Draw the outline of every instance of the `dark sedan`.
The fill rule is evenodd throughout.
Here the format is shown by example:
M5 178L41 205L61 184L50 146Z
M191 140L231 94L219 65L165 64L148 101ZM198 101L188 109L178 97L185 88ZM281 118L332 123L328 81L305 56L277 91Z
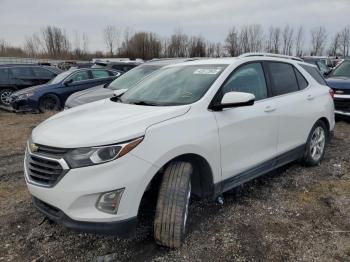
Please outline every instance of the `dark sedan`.
M64 72L58 75L47 83L43 85L34 86L17 92L11 95L10 100L11 105L15 111L38 111L42 112L49 111L54 111L62 109L68 97L73 93L100 85L108 84L122 74L121 72L103 69L77 69Z
M329 86L334 90L335 115L350 118L350 60L346 60L338 66L332 73L328 79L326 79Z

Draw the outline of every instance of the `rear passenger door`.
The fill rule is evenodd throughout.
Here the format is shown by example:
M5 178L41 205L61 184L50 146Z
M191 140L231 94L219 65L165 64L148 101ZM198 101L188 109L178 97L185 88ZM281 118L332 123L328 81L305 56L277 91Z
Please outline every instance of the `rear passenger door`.
M303 146L306 142L313 116L309 114L310 112L310 107L314 98L312 95L312 90L308 87L308 83L301 73L292 64L281 62L266 62L266 66L271 80L272 94L276 107L276 114L278 118L278 139L277 154L281 155L285 153L289 156L289 153L297 155L299 151L303 150Z

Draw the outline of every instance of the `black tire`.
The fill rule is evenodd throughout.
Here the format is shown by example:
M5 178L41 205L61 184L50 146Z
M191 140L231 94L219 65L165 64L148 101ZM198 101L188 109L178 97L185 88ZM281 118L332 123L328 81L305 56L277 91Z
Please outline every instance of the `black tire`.
M45 95L42 99L41 97L39 104L39 108L40 112L43 112L56 111L60 110L60 101L58 97L56 95L52 94L47 94L49 95Z
M315 124L311 130L307 141L304 154L302 159L302 163L307 166L314 166L319 164L322 160L324 156L325 152L325 148L328 141L329 135L329 131L326 125L323 121L319 120ZM317 135L314 133L318 131L316 130L323 130L324 139L322 147L322 149L320 144L321 151L316 155L312 152L315 152L314 148L315 146L313 142Z
M168 165L164 173L160 187L159 192L154 223L154 238L159 245L165 246L171 248L177 248L181 246L186 236L188 211L191 192L191 181L192 167L190 163L179 161L174 161Z
M0 105L7 106L9 106L10 105L7 99L11 96L10 95L15 91L13 89L9 88L4 88L0 89Z

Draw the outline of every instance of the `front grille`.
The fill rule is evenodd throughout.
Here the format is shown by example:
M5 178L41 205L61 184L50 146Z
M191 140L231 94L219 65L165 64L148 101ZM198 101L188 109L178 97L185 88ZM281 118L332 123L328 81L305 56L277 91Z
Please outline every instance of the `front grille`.
M350 99L336 99L334 100L335 110L345 111L346 112L350 112Z
M58 148L52 147L36 144L37 148L38 147L35 153L41 155L48 157L59 158L63 158L63 156L67 153L69 149L62 148Z

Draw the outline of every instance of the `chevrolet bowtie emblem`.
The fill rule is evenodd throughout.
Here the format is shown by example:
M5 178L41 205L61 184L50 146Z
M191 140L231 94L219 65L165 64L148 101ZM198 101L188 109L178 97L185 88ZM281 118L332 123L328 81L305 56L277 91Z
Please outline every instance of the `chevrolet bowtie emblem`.
M31 152L36 152L38 150L38 146L36 144L32 143L30 145Z

